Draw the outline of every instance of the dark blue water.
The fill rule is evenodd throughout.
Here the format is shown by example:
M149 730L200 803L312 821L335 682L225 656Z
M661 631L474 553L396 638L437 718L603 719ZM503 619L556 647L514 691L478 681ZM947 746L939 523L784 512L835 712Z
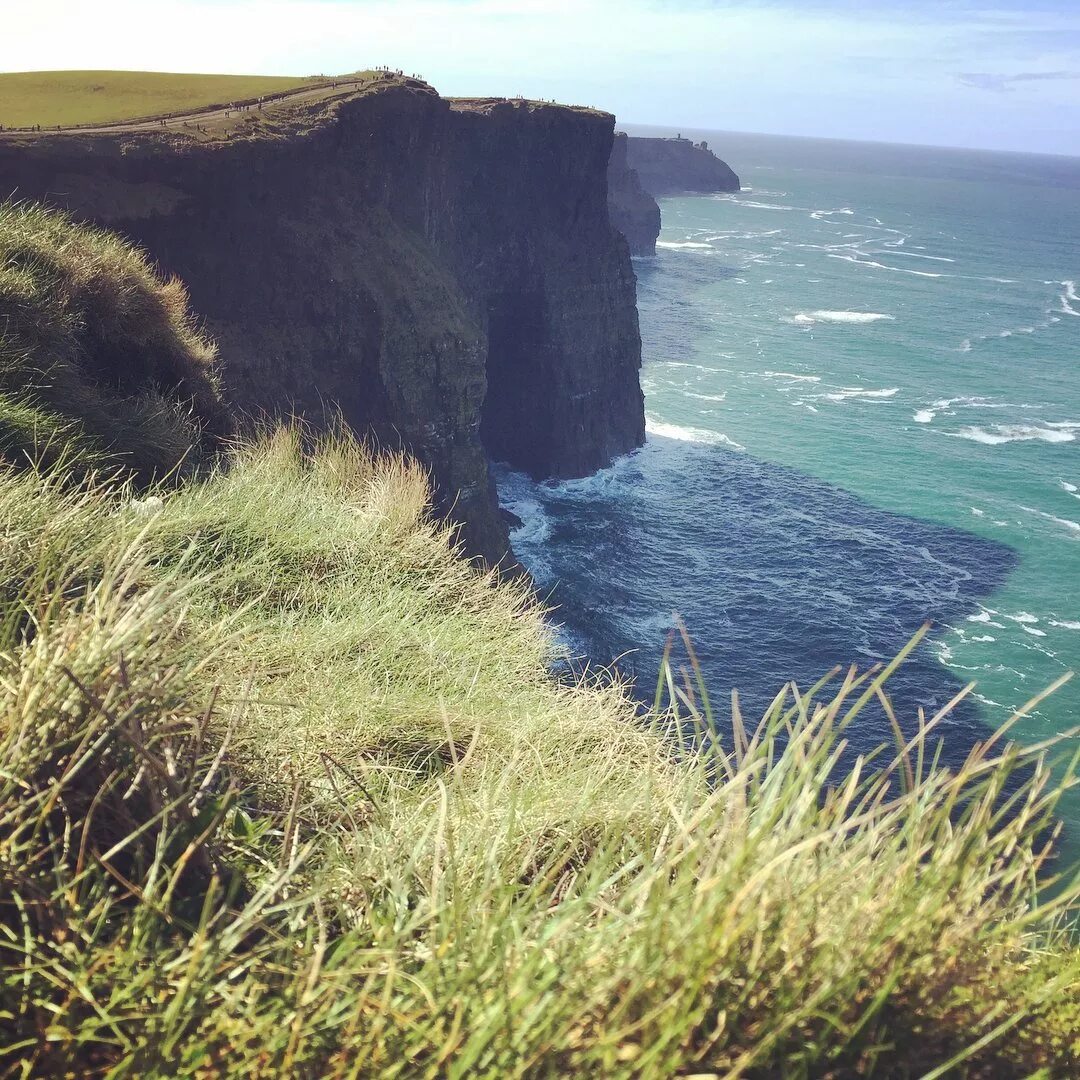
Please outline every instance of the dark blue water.
M941 625L957 620L1003 581L1017 558L1009 547L943 526L878 510L858 498L797 471L760 462L729 449L651 436L647 447L595 477L580 481L534 485L518 474L501 473L503 499L527 520L515 537L518 550L543 585L573 653L604 665L618 658L619 669L635 678L640 697L652 700L663 645L678 612L688 628L719 716L730 715L730 690L738 689L744 714L758 717L788 679L805 689L836 664L867 667L895 656L925 619ZM890 691L901 716L913 724L920 706L932 714L963 685L924 647L893 678ZM853 748L867 751L892 737L884 714L872 707L853 732ZM955 712L948 725L965 729L955 746L958 755L979 733L970 705Z

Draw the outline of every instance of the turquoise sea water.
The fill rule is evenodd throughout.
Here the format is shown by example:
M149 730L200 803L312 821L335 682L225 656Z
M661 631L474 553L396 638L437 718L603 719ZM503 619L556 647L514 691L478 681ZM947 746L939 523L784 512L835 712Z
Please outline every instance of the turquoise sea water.
M710 143L740 174L745 189L735 196L666 198L657 257L635 261L639 284L649 445L594 479L539 485L504 471L502 496L526 521L513 538L520 557L552 594L573 645L597 663L614 659L649 683L674 609L687 618L717 697L737 685L751 703L764 703L788 676L806 683L832 665L888 657L928 617L935 632L895 688L906 714L941 703L963 682L978 680L977 699L958 713L945 737L956 755L1080 659L1080 160L690 132ZM1080 723L1080 685L1073 683L1035 711L1017 732L1030 742ZM868 745L886 732L869 716L863 734Z

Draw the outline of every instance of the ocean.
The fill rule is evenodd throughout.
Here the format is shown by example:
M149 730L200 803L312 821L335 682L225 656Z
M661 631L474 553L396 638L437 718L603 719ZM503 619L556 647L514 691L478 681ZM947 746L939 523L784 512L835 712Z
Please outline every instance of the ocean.
M1080 159L687 131L708 144L741 175L740 194L662 199L663 228L656 258L636 258L648 440L645 447L584 480L539 483L499 468L501 500L525 522L512 536L516 552L548 598L576 667L616 664L650 700L665 639L678 614L689 629L722 724L735 688L746 713L760 713L787 679L805 688L835 665L868 665L891 658L926 619L934 630L892 682L893 701L906 728L974 679L978 688L942 728L947 759L953 760L1062 674L1080 663ZM1029 744L1080 724L1080 680L1038 706L1013 731ZM856 751L892 739L883 713L869 710L851 733ZM1080 834L1080 798L1067 808L1071 835Z

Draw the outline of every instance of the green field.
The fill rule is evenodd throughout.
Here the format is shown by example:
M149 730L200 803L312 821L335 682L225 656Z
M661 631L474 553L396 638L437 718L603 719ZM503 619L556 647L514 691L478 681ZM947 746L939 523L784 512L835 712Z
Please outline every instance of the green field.
M102 71L48 71L0 73L0 126L23 127L39 124L47 127L102 123L184 111L295 89L320 80L310 78L246 75L184 74L156 72Z

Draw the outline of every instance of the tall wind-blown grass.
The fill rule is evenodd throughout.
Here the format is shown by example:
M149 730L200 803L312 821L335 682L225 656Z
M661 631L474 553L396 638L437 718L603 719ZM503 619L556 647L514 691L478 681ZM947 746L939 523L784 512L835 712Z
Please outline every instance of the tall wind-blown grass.
M148 480L190 467L230 426L212 369L217 350L196 327L182 282L160 278L145 255L111 232L73 221L67 216L32 203L0 202L0 459L18 463L54 464L65 461L68 469L117 467Z
M1080 960L1071 929L1080 890L1074 872L1053 862L1055 804L1075 773L1051 745L1022 749L990 733L957 771L935 758L937 717L921 718L917 734L851 765L844 734L868 702L885 694L887 672L842 673L814 688L784 687L759 722L713 717L698 680L671 671L655 711L643 720L617 680L560 685L547 674L555 642L523 585L476 575L428 515L424 474L404 458L374 456L351 439L285 430L238 449L213 475L152 497L29 471L0 474L0 1067L4 1076L251 1077L1075 1076L1080 1068Z

